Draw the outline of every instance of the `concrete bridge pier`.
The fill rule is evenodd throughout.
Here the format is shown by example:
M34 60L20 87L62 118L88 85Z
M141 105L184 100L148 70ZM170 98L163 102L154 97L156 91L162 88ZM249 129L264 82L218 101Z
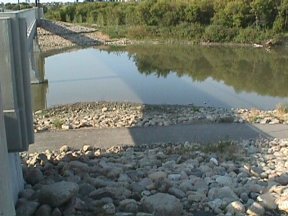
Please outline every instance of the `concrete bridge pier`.
M34 59L29 51L33 52L32 46L32 42L36 29L37 14L38 8L8 13L0 13L0 63L1 67L0 72L0 83L2 90L2 95L0 91L0 216L14 216L16 215L14 206L18 198L18 194L24 187L24 183L22 169L20 161L19 152L27 151L30 144L34 143L33 117L32 112L31 89L31 84L30 73Z
M42 64L43 58L41 55L41 51L37 41L37 38L36 38L34 39L33 40L33 44L32 48L29 53L29 57L30 73L31 84L39 84L47 81L44 80L44 72Z

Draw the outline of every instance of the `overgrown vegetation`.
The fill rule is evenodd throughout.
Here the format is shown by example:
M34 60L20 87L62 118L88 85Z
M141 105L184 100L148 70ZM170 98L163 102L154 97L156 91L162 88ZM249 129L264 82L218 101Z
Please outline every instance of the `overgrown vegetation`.
M46 12L46 18L66 22L73 22L91 24L95 24L114 37L120 37L125 36L131 38L141 39L146 38L162 38L185 39L194 41L225 42L235 42L246 43L263 41L287 31L288 27L288 0L144 0L140 2L128 3L97 2L93 3L82 3L65 6L54 7Z
M14 3L6 3L5 5L5 9L8 10L19 10L28 9L33 7L34 6L28 3L23 2L18 4Z

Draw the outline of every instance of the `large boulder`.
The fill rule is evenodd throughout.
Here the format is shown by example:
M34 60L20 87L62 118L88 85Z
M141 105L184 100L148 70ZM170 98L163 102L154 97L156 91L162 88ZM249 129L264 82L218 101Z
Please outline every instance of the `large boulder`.
M179 199L178 200L175 196L163 193L158 193L148 197L144 197L141 201L142 207L143 208L145 212L154 213L155 216L177 216L182 214L183 208L183 207Z
M53 207L58 207L67 202L72 198L76 196L78 192L79 188L77 184L72 182L61 181L50 185L43 186L39 194L39 199L40 203L45 204L47 204Z

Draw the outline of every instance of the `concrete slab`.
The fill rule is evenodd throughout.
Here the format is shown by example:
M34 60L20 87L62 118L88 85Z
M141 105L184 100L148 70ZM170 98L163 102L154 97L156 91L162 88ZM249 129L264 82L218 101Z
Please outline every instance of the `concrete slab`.
M45 149L58 150L62 145L66 144L75 148L81 148L83 145L88 144L95 147L106 148L117 145L132 145L167 142L183 142L187 141L192 142L198 142L204 144L216 142L220 140L237 140L261 138L288 138L288 125L261 125L239 124L195 124L193 125L176 125L165 127L132 128L99 129L82 129L65 131L47 132L35 134L35 144L29 146L29 152L39 152L47 150Z

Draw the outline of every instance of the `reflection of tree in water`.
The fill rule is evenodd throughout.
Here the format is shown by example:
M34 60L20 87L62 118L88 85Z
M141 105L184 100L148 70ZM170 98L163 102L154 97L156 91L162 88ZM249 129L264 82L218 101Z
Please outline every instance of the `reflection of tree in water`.
M126 48L129 54L133 59L140 72L147 75L154 74L160 77L166 77L169 73L174 72L179 76L186 75L197 81L202 81L210 77L218 81L222 81L227 85L232 86L238 92L242 91L253 92L263 95L286 97L288 96L288 51L284 50L273 50L269 53L263 49L257 49L245 47L240 48L238 47L233 48L223 47L211 47L168 45L163 46L157 45L139 45L135 46L129 46Z

